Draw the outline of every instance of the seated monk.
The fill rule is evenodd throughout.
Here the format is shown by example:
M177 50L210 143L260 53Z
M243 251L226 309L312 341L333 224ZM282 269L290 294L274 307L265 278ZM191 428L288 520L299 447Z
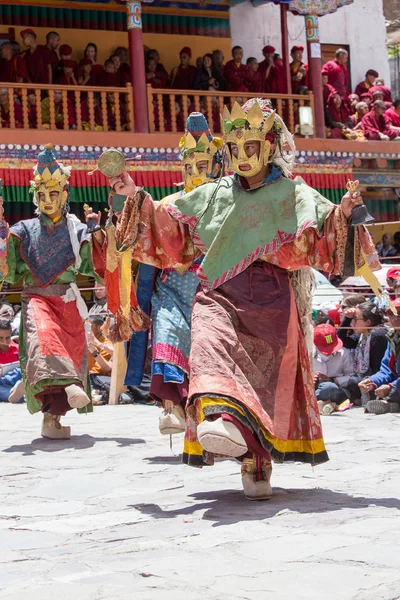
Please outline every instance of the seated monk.
M15 55L12 43L7 42L1 45L0 74L0 82L15 82L19 83L28 82L29 78L25 62L21 54Z
M338 92L335 92L329 96L326 108L325 109L325 125L331 129L331 138L339 139L343 138L342 129L345 128L350 116L350 111Z
M360 99L358 95L354 93L348 95L347 103L351 111L355 111L356 104L360 101Z
M36 95L34 90L29 90L28 89L27 94L28 113L29 127L30 129L37 128L37 112L36 99Z
M116 70L113 60L109 59L104 62L104 70L97 76L96 81L96 85L103 87L119 87L119 77Z
M373 105L373 109L368 112L362 119L361 124L361 128L367 140L381 140L386 141L395 139L399 133L396 130L392 128L389 119L385 113L386 109L385 102L381 100L376 100Z
M370 110L373 102L373 100L371 92L367 92L360 95L360 101L365 102L369 108Z
M54 90L53 94L54 96L54 102L55 124L58 129L64 129L64 104L61 90ZM41 104L41 110L43 127L46 129L50 129L51 125L50 110L50 97L46 97ZM76 129L76 123L73 105L71 99L67 97L65 109L67 110L68 118L68 129Z
M358 102L355 107L355 113L348 118L347 127L354 129L355 127L359 128L361 123L362 118L369 112L369 106L364 102Z
M385 115L387 117L393 128L400 128L400 99L396 99L393 103L392 107L386 110Z
M117 124L116 111L116 100L114 92L108 92L106 96L107 98L107 120L109 129L115 131L121 131L126 129L127 119L126 105L119 98L120 120L119 124Z
M94 94L93 98L94 106L94 127L95 131L103 131L103 126L102 113L98 94ZM86 97L81 103L81 116L82 126L85 131L89 131L91 129L90 122L90 118L89 101Z
M379 75L377 71L371 69L367 71L365 76L365 80L361 82L356 86L355 92L360 98L362 94L368 92L374 84L376 79Z
M0 115L2 128L11 128L11 120L10 101L9 92L7 88L0 88ZM14 101L13 104L14 112L15 128L23 128L23 115L21 105Z
M381 91L382 92L384 97L383 96L383 101L392 103L393 102L391 89L389 87L385 86L385 82L383 78L377 78L375 81L374 86L371 87L369 91L372 93L377 90Z

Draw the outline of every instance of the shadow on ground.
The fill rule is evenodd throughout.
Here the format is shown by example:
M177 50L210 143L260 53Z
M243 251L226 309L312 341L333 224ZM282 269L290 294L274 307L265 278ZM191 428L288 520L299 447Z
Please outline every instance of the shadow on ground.
M34 439L30 444L16 445L6 448L1 452L12 453L20 453L25 456L32 455L39 451L44 452L55 452L67 449L87 449L92 448L97 442L117 442L119 447L125 447L138 444L144 444L145 440L138 438L108 437L96 437L86 434L79 436L72 436L70 440L50 440L42 438Z
M200 492L189 495L197 502L192 505L177 509L165 510L155 504L139 504L130 506L145 514L148 514L155 518L165 519L192 515L198 511L205 511L202 518L213 522L213 526L227 525L245 521L254 521L273 517L285 509L291 512L304 514L325 513L341 510L345 508L356 509L364 509L370 506L376 506L380 508L393 508L400 509L400 499L394 498L375 498L356 496L321 488L311 489L288 489L274 488L274 494L271 500L267 502L251 502L246 500L241 490L228 490L212 492Z

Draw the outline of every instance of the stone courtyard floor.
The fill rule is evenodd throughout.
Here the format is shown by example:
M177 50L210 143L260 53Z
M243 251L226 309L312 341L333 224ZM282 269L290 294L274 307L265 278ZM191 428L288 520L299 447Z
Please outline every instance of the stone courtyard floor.
M275 496L268 502L252 503L244 500L237 462L220 460L215 466L200 470L186 467L170 452L169 439L158 434L158 409L151 406L98 407L90 417L71 413L63 421L72 425L74 435L70 442L52 442L39 438L41 415L30 416L23 405L0 405L0 599L43 600L217 600L322 599L393 600L400 597L400 415L365 416L359 408L323 419L324 433L331 461L317 468L296 464L276 465L273 478ZM174 449L178 454L182 438L175 436Z

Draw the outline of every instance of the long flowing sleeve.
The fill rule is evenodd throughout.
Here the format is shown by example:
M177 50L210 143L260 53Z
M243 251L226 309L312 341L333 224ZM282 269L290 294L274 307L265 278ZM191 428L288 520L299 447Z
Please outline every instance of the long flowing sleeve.
M189 267L198 254L190 236L188 226L178 222L174 219L163 204L152 200L151 196L139 189L134 198L128 198L126 202L120 219L116 227L116 236L120 246L125 244L133 248L133 259L138 261L161 269L166 268Z
M0 278L11 284L17 283L27 270L26 266L20 256L20 252L19 248L20 244L20 240L15 236L8 234L7 240L2 240L3 247L2 252L5 256L5 260L2 258L0 270Z

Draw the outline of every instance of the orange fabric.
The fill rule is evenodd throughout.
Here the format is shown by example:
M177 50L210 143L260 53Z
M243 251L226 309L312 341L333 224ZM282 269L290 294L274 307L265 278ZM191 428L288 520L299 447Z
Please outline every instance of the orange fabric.
M93 357L89 351L88 356L88 364L89 372L94 373L100 375L108 375L109 373L104 371L100 365L96 361ZM111 355L104 350L100 350L99 353L105 361L110 361ZM99 342L103 344L112 346L112 344L104 335L100 337L102 338L97 338Z

